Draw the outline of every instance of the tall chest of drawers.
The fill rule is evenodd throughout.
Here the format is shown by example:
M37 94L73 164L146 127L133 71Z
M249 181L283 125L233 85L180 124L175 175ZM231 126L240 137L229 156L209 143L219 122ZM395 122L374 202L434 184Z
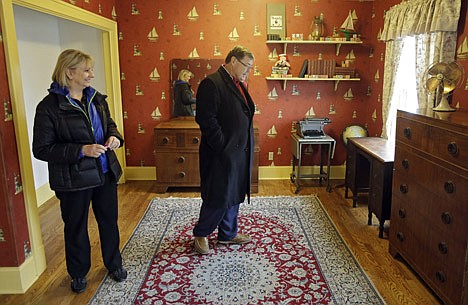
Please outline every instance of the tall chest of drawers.
M154 129L155 146L154 148L156 171L156 191L159 193L165 193L169 187L200 187L199 166L199 146L201 137L201 133L198 124L195 122L194 117L180 117L158 124ZM252 178L251 189L252 193L258 192L258 168L259 156L258 133L258 128L254 127L255 141L254 162L252 170Z
M455 112L435 112L423 109L413 112L398 111L397 116L396 147L395 152L389 248L390 253L394 256L401 255L405 260L446 304L461 305L468 305L468 136L468 110L459 110Z

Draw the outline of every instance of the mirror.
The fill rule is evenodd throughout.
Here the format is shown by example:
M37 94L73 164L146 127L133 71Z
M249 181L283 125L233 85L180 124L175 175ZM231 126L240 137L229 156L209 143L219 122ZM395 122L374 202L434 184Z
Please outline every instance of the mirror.
M178 78L179 72L183 69L188 70L193 73L193 78L189 82L194 93L195 98L197 90L199 84L206 76L211 74L217 71L220 66L224 63L224 59L204 59L198 58L196 59L172 59L170 63L170 96L172 103L171 112L171 116L173 116L174 102L174 83Z

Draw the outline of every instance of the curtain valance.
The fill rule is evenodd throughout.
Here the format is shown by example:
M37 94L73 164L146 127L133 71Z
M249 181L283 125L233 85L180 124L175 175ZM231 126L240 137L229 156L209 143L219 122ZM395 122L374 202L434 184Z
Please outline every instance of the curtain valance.
M443 31L453 32L457 31L458 22L460 15L461 0L408 0L392 7L386 12L383 31L380 39L384 41L394 40L406 36Z

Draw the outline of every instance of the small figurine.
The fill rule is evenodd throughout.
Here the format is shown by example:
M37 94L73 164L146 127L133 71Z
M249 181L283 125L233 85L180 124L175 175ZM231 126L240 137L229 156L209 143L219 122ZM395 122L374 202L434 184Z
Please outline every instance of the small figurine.
M286 54L279 54L278 57L278 59L275 64L275 67L279 67L286 68L284 67L290 68L290 64L289 62Z

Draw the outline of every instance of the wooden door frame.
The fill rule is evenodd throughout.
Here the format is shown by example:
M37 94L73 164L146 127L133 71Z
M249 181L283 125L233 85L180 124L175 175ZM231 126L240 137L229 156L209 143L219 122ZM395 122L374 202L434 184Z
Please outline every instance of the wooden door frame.
M111 114L121 132L123 133L122 99L121 94L118 43L117 23L113 21L60 0L0 0L0 13L8 79L17 146L24 196L32 254L21 266L15 267L0 268L0 293L23 293L35 282L46 267L45 253L43 246L36 198L28 132L20 67L19 55L14 16L14 4L19 6L98 29L102 31L102 41L106 90ZM126 166L124 148L116 151L118 158L125 170ZM125 171L120 182L125 182Z

